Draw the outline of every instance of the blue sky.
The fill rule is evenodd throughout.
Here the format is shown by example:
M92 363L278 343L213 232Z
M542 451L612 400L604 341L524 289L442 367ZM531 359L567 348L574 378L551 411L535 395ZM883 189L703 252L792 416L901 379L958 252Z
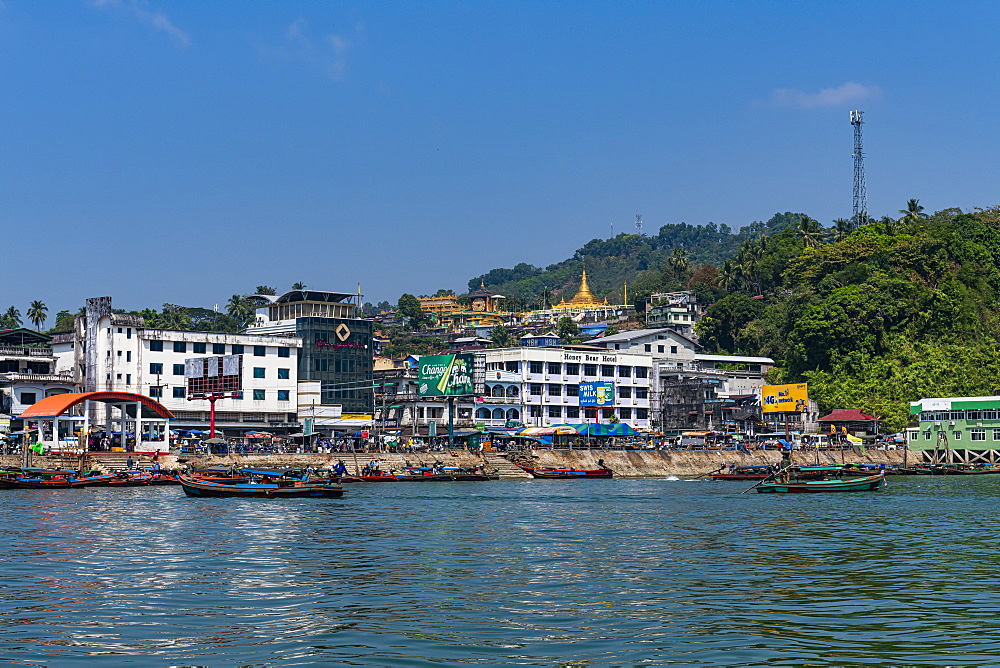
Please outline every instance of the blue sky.
M540 265L560 261L592 238L633 229L635 213L642 213L647 233L671 222L747 224L781 211L803 211L825 223L851 214L852 142L849 109L865 110L869 212L894 215L913 196L929 209L998 205L998 3L744 2L166 2L162 0L1 0L0 59L3 92L0 197L7 269L0 307L42 299L54 311L79 308L87 296L112 295L124 309L172 303L211 306L263 283L283 289L300 280L318 289L354 291L359 281L370 302L464 286L476 274L522 261Z

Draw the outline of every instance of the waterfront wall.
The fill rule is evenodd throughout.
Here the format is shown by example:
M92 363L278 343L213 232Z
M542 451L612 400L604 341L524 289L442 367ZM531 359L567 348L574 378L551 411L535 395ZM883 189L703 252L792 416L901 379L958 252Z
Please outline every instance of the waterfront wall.
M537 450L516 456L519 461L530 465L560 468L595 469L600 459L621 478L677 476L690 477L706 474L729 464L740 466L776 464L782 459L780 451L753 451L749 454L728 450L681 451L637 450ZM409 463L413 465L430 465L439 460L446 466L491 466L502 457L500 453L481 454L468 451L431 453L364 453L261 455L162 455L158 459L163 469L197 468L232 465L265 468L279 468L330 467L342 458L351 473L355 473L372 459L378 460L384 470L401 467ZM904 465L904 450L869 450L864 454L857 450L820 453L795 451L792 455L792 463L804 465L846 463ZM108 471L124 468L128 455L93 455L87 458L86 467ZM34 456L30 465L49 468L76 466L75 458L62 459ZM0 467L20 466L20 456L0 456ZM137 466L151 466L151 457L131 455ZM905 455L906 463L913 464L925 459L922 452Z

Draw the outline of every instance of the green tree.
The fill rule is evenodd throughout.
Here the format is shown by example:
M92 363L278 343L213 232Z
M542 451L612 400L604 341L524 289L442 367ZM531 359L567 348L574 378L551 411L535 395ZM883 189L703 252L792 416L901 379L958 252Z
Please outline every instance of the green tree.
M27 316L34 325L36 330L40 330L43 323L45 322L48 308L41 300L36 300L31 302L27 311Z
M247 296L233 294L228 302L226 311L229 316L245 327L254 320L256 303Z
M265 285L260 285L255 287L255 294L261 295L265 295L274 296L276 292L275 288ZM299 288L292 288L295 289L301 289Z
M20 311L15 306L10 306L3 315L4 322L4 326L9 329L20 328L22 324Z
M291 289L292 290L305 290L307 286L304 282L297 282L292 284Z
M69 310L62 310L56 313L55 324L49 332L53 334L60 333L66 333L74 331L75 325L75 319Z
M562 342L567 343L579 336L580 330L578 325L570 316L563 316L557 321L556 332Z
M421 307L420 303L416 296L408 293L403 293L400 297L397 303L397 314L402 317L407 318L412 328L419 328L426 321L425 314Z
M923 221L929 217L924 211L924 207L919 204L919 200L912 198L907 201L906 209L902 209L898 211L902 215L898 222L902 225L912 229L920 225Z
M743 294L736 293L725 296L709 308L705 316L696 327L702 344L715 351L723 353L752 352L751 348L752 342L743 331L750 323L762 315L764 308L761 302Z
M507 348L516 346L516 341L508 327L502 325L498 325L493 327L488 331L487 336L491 341L490 348Z

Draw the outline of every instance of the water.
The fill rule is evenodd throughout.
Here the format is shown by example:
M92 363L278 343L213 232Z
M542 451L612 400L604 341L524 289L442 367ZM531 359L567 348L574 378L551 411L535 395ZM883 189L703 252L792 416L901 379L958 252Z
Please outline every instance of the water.
M178 488L0 491L4 504L0 626L0 664L68 666L100 661L107 665L234 665L524 666L994 664L1000 656L1000 588L993 512L1000 490L1000 476L896 478L882 492L838 495L738 495L749 484L674 480L511 481L467 483L350 485L343 500L190 499Z

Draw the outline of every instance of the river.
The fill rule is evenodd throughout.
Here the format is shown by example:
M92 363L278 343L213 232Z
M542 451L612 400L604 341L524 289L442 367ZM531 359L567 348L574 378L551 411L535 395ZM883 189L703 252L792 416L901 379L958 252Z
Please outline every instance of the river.
M811 495L739 495L750 483L671 480L521 481L349 485L342 500L187 499L179 487L65 490L0 490L3 499L0 662L33 665L196 665L554 666L975 664L996 663L1000 654L997 532L994 519L1000 476L894 478L878 493Z

